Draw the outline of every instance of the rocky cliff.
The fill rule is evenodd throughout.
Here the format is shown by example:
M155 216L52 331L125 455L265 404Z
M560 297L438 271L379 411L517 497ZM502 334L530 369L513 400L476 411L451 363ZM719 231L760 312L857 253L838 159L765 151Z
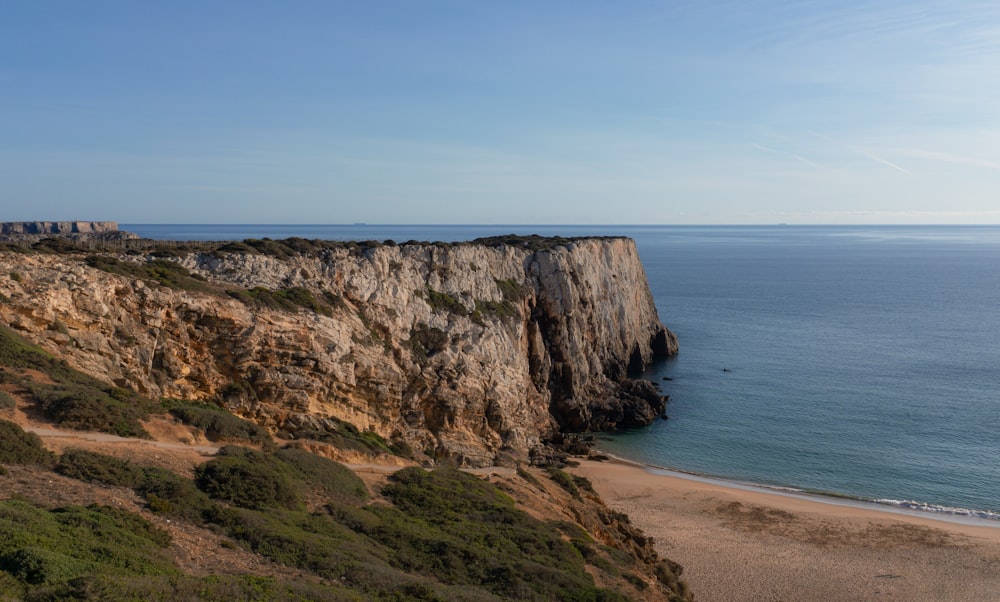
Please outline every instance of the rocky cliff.
M35 221L31 222L0 222L0 234L9 235L26 234L24 235L47 234L57 235L61 234L118 232L118 222L105 221L101 222L85 221Z
M410 446L416 453L469 465L487 465L527 454L558 433L637 426L662 414L664 401L650 383L629 378L653 360L676 352L676 339L659 321L634 242L623 238L562 240L511 237L466 244L336 244L294 240L263 245L231 244L208 249L124 255L117 257L0 252L0 321L63 357L75 368L151 396L217 400L236 412L289 435L323 431L341 420Z

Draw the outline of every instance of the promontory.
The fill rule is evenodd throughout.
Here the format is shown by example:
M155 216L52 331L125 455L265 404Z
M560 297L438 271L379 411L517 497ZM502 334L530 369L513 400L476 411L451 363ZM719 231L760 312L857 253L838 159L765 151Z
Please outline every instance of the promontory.
M318 438L347 424L409 449L414 457L466 466L488 466L551 453L549 443L565 434L645 425L663 413L665 398L648 382L634 378L655 359L677 352L676 337L660 323L634 241L624 238L553 238L506 236L461 243L341 243L299 239L209 243L160 243L141 241L106 252L58 249L54 252L0 253L0 321L81 371L150 397L214 401L286 438Z

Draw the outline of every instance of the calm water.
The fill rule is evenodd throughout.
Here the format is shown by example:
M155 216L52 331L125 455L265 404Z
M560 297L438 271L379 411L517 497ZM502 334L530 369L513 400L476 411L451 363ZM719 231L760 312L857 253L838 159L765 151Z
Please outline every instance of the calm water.
M661 226L164 226L122 225L150 238L214 240L295 236L332 239L461 240L495 234L621 234L636 238L662 320L680 336L679 357L652 367L645 376L662 383L670 396L669 419L635 432L607 437L600 445L609 452L653 465L724 478L924 507L929 510L968 509L983 517L1000 517L1000 227L683 227Z

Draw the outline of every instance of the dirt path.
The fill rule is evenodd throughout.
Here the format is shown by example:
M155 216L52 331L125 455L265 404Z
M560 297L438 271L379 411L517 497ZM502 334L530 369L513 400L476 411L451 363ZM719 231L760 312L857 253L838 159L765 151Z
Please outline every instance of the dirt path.
M176 450L193 451L206 455L215 455L218 451L220 446L200 445L192 445L179 442L173 442L122 437L106 433L64 430L28 425L21 427L26 431L35 433L44 440L56 438L104 443L116 443L132 445L145 445L168 450Z

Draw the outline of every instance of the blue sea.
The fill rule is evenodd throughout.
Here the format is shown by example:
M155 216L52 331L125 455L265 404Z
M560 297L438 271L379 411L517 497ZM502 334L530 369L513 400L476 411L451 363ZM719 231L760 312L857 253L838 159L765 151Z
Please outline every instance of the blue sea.
M599 447L609 453L654 466L747 483L845 497L935 512L1000 520L1000 226L481 226L121 225L148 238L202 240L299 237L344 240L463 240L495 234L624 235L636 239L662 321L678 335L682 349L676 358L655 365L645 374L670 394L669 419L636 431L600 437Z

